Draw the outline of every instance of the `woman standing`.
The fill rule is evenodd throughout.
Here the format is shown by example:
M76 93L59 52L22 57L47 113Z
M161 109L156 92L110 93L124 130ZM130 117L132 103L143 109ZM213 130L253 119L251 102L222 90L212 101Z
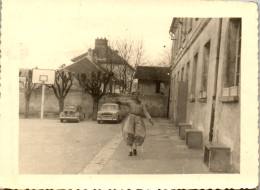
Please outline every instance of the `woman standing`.
M145 106L138 98L139 92L134 92L132 93L133 97L130 101L120 101L116 98L116 103L127 106L130 108L130 112L126 119L125 120L122 127L122 134L124 139L126 143L129 147L129 155L127 156L137 155L137 146L141 146L144 141L146 133L146 129L143 121L141 117L144 114L148 120L153 126L155 124L154 123Z

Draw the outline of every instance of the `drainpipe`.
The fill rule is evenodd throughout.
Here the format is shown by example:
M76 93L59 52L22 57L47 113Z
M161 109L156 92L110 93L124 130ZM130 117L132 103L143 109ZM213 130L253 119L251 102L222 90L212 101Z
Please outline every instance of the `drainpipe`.
M215 70L214 85L214 93L212 98L213 98L212 102L211 121L210 126L209 141L212 142L213 140L214 128L215 128L214 124L215 116L216 98L217 90L218 72L219 66L220 48L221 41L222 25L222 18L220 18L219 25L218 36L217 53Z
M220 18L219 25L218 38L217 53L216 67L215 70L215 77L214 92L214 100L216 97L217 86L218 72L219 65L220 49L221 36L222 32L222 18Z

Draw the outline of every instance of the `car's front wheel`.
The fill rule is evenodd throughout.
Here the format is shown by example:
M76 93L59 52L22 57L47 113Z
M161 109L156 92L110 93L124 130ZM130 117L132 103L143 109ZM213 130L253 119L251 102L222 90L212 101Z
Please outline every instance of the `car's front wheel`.
M60 122L63 123L63 119L60 119Z
M117 123L121 122L120 121L120 117L118 115L116 122Z

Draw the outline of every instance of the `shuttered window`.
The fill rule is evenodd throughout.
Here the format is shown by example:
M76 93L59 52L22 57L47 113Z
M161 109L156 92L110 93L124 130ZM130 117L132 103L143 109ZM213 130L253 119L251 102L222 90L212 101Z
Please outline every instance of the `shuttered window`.
M191 92L192 93L194 94L195 92L196 81L197 67L198 58L198 54L199 53L195 54L193 61L192 76Z
M241 49L241 18L236 18L234 19L230 19L229 23L228 36L227 56L226 69L226 73L224 87L226 87L239 86L240 80L239 82L240 74L240 69Z
M208 72L210 53L210 41L206 43L204 47L203 58L202 78L202 82L201 91L207 91L207 86L208 76Z

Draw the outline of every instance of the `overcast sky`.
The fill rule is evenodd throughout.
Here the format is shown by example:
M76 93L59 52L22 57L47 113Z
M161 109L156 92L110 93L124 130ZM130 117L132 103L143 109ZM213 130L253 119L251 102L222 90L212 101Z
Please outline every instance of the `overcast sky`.
M18 64L20 68L32 68L36 66L43 69L55 69L62 64L71 64L70 59L87 51L88 48L94 48L95 39L105 37L111 39L125 38L127 37L138 40L143 39L147 55L151 61L157 60L160 53L162 53L163 49L171 46L171 41L168 34L170 25L173 17L169 14L162 14L168 5L161 3L148 4L156 1L133 1L130 3L127 1L83 1L77 0L69 1L65 0L61 1L60 0L52 1L46 0L42 1L36 0L31 1L27 0L19 1L11 0L5 2L4 7L6 11L4 15L8 18L8 23L4 26L8 28L8 33L3 34L9 39L6 51L9 61L13 63Z

